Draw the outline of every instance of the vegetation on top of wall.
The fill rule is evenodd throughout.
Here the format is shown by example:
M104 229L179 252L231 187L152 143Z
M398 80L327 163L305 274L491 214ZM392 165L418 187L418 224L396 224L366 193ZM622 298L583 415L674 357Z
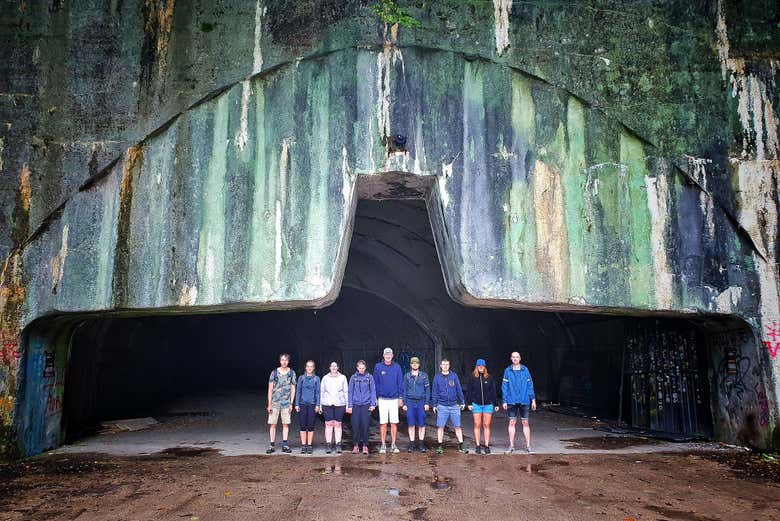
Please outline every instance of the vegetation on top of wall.
M385 24L392 25L398 24L398 25L409 28L417 28L422 26L421 22L407 13L404 9L397 5L394 0L380 0L371 7L372 12L380 18Z

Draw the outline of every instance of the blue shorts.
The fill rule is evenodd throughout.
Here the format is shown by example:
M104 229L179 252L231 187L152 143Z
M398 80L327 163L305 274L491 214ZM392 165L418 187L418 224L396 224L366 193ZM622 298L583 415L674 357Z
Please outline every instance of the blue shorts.
M530 408L530 404L508 404L508 415L510 419L515 419L519 416L521 420L528 420L529 416Z
M406 415L407 419L407 423L409 427L425 427L426 414L424 408L425 402L420 400L411 400L407 402L404 402L407 407Z
M475 403L471 403L473 410L471 411L475 414L492 414L494 411L494 404L479 405Z
M441 428L445 427L448 420L449 419L453 427L461 427L460 421L461 411L459 405L448 406L438 405L437 408L437 427Z

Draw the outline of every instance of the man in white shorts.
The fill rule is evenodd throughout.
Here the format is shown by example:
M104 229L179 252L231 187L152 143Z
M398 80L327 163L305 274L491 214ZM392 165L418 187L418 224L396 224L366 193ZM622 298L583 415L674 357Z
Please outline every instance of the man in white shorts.
M387 452L386 440L387 424L390 423L391 439L391 450L394 454L399 452L396 443L399 418L399 409L403 404L402 396L403 392L403 375L400 366L393 361L393 350L388 347L383 350L383 361L376 364L373 374L376 386L377 404L379 410L380 436L381 444L379 452L383 454Z

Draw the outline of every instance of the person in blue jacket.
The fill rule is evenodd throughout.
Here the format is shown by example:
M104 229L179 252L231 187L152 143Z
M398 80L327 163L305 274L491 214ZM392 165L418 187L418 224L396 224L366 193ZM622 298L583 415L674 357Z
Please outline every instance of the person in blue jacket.
M399 407L403 407L403 375L400 366L393 361L393 350L388 347L383 350L383 360L376 364L373 374L374 380L376 384L377 404L379 410L380 438L381 445L379 451L381 455L387 452L386 440L387 424L391 424L391 452L396 453L400 452L396 445L397 433L397 425L399 421Z
M531 454L531 436L529 422L529 411L537 408L532 378L528 368L520 364L521 358L519 352L512 352L510 357L511 363L504 371L502 385L503 409L508 411L509 421L508 431L510 444L505 453L509 454L513 453L517 418L520 417L526 442L526 451Z
M437 437L438 441L437 454L443 454L443 438L444 428L449 420L453 427L458 441L458 450L463 453L468 453L468 449L464 448L462 430L460 420L460 413L465 407L465 399L458 376L450 370L450 363L448 359L442 359L440 364L441 372L434 377L432 388L432 395L431 399L433 410L437 415Z
M297 387L297 392L295 396L295 410L299 415L301 446L301 454L313 454L313 438L315 426L316 415L320 410L320 378L314 373L315 369L315 362L312 360L307 360L305 367L305 373L298 378Z
M351 414L351 419L353 435L353 454L358 454L362 443L362 451L365 455L369 454L368 444L370 420L370 413L376 408L376 387L375 382L371 374L366 372L366 364L365 360L359 360L356 365L357 371L350 377L348 391L348 405L346 412Z
M426 449L424 442L426 413L429 409L430 395L430 382L427 373L420 369L420 358L412 357L410 361L410 371L404 375L403 386L403 409L406 413L410 442L407 451L411 453L417 448L424 453ZM415 442L415 432L416 428L418 432L419 447Z

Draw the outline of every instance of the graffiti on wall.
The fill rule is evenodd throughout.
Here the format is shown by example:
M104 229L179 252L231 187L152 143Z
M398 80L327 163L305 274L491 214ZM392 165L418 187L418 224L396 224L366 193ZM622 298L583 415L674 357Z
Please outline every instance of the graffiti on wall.
M763 343L770 355L772 359L776 358L780 349L780 326L777 321L773 321L765 326Z
M12 362L21 358L21 353L19 346L18 338L16 335L12 335L4 331L0 331L0 360L3 364L10 365Z
M758 423L763 429L769 426L769 406L767 396L761 388L759 382L756 382L753 390L756 396L758 415Z

